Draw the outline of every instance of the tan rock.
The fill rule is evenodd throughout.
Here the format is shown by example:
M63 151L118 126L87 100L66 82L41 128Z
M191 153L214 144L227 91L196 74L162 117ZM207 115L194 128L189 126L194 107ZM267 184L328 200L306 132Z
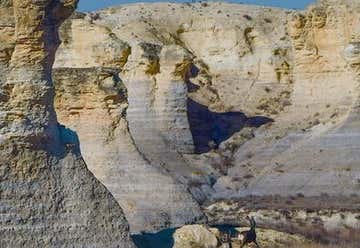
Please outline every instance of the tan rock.
M224 229L222 233L218 228L207 228L206 226L198 225L191 225L189 226L185 226L177 230L173 236L174 238L174 248L183 248L216 247L227 248L229 247L240 248L242 244L242 237L240 233L242 231L248 230L248 228L234 228L233 232L237 232L231 238L231 247L229 242L224 240L222 237L227 231ZM280 232L269 229L257 228L257 240L260 247L270 248L275 247L281 248L290 247L296 247L300 245L309 245L313 243L301 235L297 235ZM256 247L255 244L248 244L247 247Z
M170 176L151 164L138 149L129 130L129 122L124 118L128 105L127 93L123 84L118 78L118 70L108 68L82 68L78 69L58 68L53 73L56 90L55 107L57 111L59 120L70 128L76 131L80 141L81 152L90 169L94 174L112 193L119 203L130 223L130 228L133 233L144 231L155 231L174 226L180 226L187 222L192 222L200 219L202 215L198 205L187 191L185 186L178 183Z
M57 28L74 10L77 4L77 0L61 1L27 1L13 0L16 36L15 48L10 61L10 72L4 82L0 81L1 91L5 96L0 103L0 204L2 213L0 219L0 247L120 247L129 248L134 246L130 238L128 224L121 209L112 196L103 185L99 183L86 167L80 153L76 137L72 131L58 124L53 104L54 98L54 91L50 74L56 49L59 44ZM2 1L0 6L12 2Z
M125 194L132 190L119 190L125 183L129 189L133 181L144 181L141 172L150 167L154 178L162 177L155 189L169 184L180 196L178 203L186 199L187 204L178 207L174 204L158 207L165 210L164 217L173 210L191 206L191 214L179 220L192 220L201 215L194 199L184 192L187 188L199 202L220 198L241 197L254 194L263 195L280 194L284 196L302 194L318 196L324 193L336 196L357 194L359 183L358 105L359 9L359 1L323 0L303 12L226 3L192 4L170 4L166 3L127 5L75 17L63 27L61 35L65 42L59 51L55 66L87 68L94 66L122 68L120 77L127 89L127 106L116 103L114 99L98 100L105 95L98 92L91 97L84 91L80 91L78 102L64 111L60 97L58 105L64 122L77 127L86 159L92 171L104 182L109 179L107 186ZM212 116L226 116L231 110L244 112L234 130L217 141L219 130L231 129L227 118L219 118L222 125L216 124ZM129 157L136 162L130 178L119 184L123 170L106 177L103 165L109 163L111 169L127 163ZM196 138L188 130L203 129L207 135L206 154L189 154L198 146ZM115 140L105 149L110 152L124 151L132 156L106 156L102 158L92 151L104 151L104 143L92 141L106 140L106 136ZM19 97L14 97L14 106L21 102L22 96L31 97L36 90L16 85L14 91ZM256 129L247 119L254 117L274 118L274 123ZM14 108L6 114L7 120L15 121L25 115L26 110ZM125 203L132 212L135 221L138 203L133 193ZM2 36L6 49L11 52L11 29ZM253 134L243 139L240 129L249 124ZM90 125L86 116L99 116L97 125ZM195 111L185 103L194 102L204 111ZM171 199L169 191L152 199ZM140 202L144 202L145 189L138 189ZM99 83L112 86L112 79L100 79ZM124 131L122 135L114 136L114 126ZM195 121L186 120L191 113L195 115ZM97 32L102 39L91 39ZM140 207L145 213L151 206ZM89 106L88 101L96 101L95 106ZM7 99L6 94L1 94L1 99ZM211 118L202 118L200 112ZM164 226L155 221L157 228ZM69 96L66 100L73 104Z
M109 29L105 27L93 24L92 22L82 18L74 16L72 19L67 21L61 28L60 34L61 32L63 42L57 53L54 67L61 67L87 68L103 66L110 67L122 68L127 61L128 57L131 52L131 48L126 43L121 40Z
M174 240L174 248L198 248L202 247L207 248L213 248L217 247L218 243L218 241L216 237L209 229L204 226L200 225L193 225L189 226L185 226L177 230L176 231L173 236Z

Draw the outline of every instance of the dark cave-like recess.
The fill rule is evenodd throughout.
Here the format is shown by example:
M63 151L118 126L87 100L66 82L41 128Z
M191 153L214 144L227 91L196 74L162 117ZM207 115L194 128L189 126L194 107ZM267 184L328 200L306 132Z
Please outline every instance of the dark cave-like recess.
M247 117L243 112L233 112L219 113L210 111L207 106L200 104L189 98L188 97L187 104L188 118L191 132L192 134L195 147L195 153L199 154L209 152L211 149L216 148L224 141L231 137L235 133L241 131L242 128L247 127L259 127L270 122L273 122L273 119L263 116Z

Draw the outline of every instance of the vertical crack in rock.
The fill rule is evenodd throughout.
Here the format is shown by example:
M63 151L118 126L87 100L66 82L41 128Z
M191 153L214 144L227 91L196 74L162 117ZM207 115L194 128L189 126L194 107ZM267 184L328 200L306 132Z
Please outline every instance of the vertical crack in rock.
M58 125L53 105L54 91L51 76L51 70L59 40L57 31L59 26L74 10L77 4L76 0L59 1L55 0L13 0L16 41L10 64L10 72L1 87L8 95L0 103L0 229L0 247L68 247L72 246L95 247L134 247L129 235L129 227L121 209L109 192L94 177L88 170L79 152L76 134L70 130Z

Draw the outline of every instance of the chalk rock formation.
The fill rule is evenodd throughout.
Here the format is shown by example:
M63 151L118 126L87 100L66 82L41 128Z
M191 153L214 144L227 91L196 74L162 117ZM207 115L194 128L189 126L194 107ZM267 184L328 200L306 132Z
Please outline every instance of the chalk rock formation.
M198 248L196 247L213 248L218 247L225 248L230 246L236 248L240 248L242 244L242 237L239 232L249 230L249 227L225 227L211 228L201 225L188 225L176 230L173 236L174 240L174 248ZM283 248L288 247L299 247L299 245L310 245L312 242L299 235L289 234L272 230L257 228L257 234L258 236L257 241L260 246L268 248L275 247Z
M116 36L110 29L104 26L94 25L91 20L85 19L85 15L76 12L71 18L71 20L66 21L61 27L60 32L62 43L57 53L55 67L71 67L78 68L103 66L108 67L123 67L127 60L127 58L131 52L130 47Z
M122 40L108 26L96 24L99 14L84 16L78 13L61 27L61 38L67 40L59 49L55 64L56 69L55 84L59 84L57 91L56 108L61 121L77 131L81 141L82 153L90 169L113 194L124 210L129 221L132 232L155 231L168 227L174 227L204 219L198 204L188 190L186 185L192 172L187 166L179 152L192 153L193 143L186 112L186 85L182 76L172 74L176 63L181 63L191 56L180 47L174 46L164 47L145 42L129 46L131 40ZM113 71L109 74L95 72L102 69ZM89 122L90 119L100 120L96 122ZM163 65L162 73L158 70ZM100 39L92 39L95 35ZM120 91L115 87L122 87ZM121 69L124 73L119 75ZM74 86L79 90L73 90Z
M71 96L62 104L59 95L58 108L65 123L73 127L79 134L84 155L92 171L114 194L127 213L133 213L131 222L138 223L133 229L139 231L145 220L143 213L157 208L162 214L156 215L155 228L194 221L202 216L194 198L201 204L207 201L252 195L281 195L285 197L301 194L307 197L327 194L332 197L357 195L360 180L358 128L359 104L359 2L354 0L323 0L303 11L299 11L222 3L172 4L168 3L125 5L87 14L77 14L62 27L61 35L66 42L60 47L55 64L56 68L82 68L110 67L120 72L118 76L107 76L96 83L100 85L124 85L127 93L110 99L98 92L91 99L102 97L102 111L87 109L86 90L76 94L82 103L79 110L71 108ZM145 203L148 186L147 182L130 197L135 204L122 203L120 195L127 195L132 181L122 175L121 166L135 182L144 182L144 163L157 183L156 189L171 187L179 200L172 203L171 193L161 193L149 202L169 202L164 205ZM85 112L90 116L103 116L95 126L86 121ZM101 155L93 151L115 152L115 156ZM190 209L190 215L183 215L184 207ZM182 216L176 221L164 221L175 218L168 216ZM95 141L111 140L110 145ZM96 32L102 39L91 39ZM130 157L139 162L128 163ZM123 130L121 136L117 130Z
M15 39L14 32L14 18L13 14L11 10L11 4L10 2L2 1L0 7L0 12L2 19L1 17L0 24L1 34L0 38L1 43L0 48L0 62L2 65L7 64L10 60L11 56L14 46L14 37Z
M188 225L190 226L185 226L175 231L174 236L173 234L174 240L174 248L200 247L209 248L213 248L218 247L218 242L217 238L207 227L200 225Z
M198 152L214 151L202 156L182 155L189 164L182 167L192 169L194 164L212 164L216 171L205 172L204 167L197 167L207 180L196 180L196 184L209 187L208 180L217 180L211 189L191 190L198 200L204 197L218 198L239 197L252 194L266 195L271 194L294 195L301 193L310 196L325 193L333 195L356 193L359 185L358 151L357 130L357 52L359 3L355 1L321 1L304 12L218 3L204 4L182 4L128 5L99 12L95 24L107 26L123 41L135 48L122 74L131 96L135 88L145 94L148 104L130 103L129 110L139 111L151 102L151 95L156 100L156 88L147 84L148 89L127 80L129 75L140 80L144 75L133 75L133 58L139 57L136 61L147 68L148 60L140 61L138 44L151 43L155 47L179 46L190 54L190 65L185 78L188 88L188 103L187 110L195 147ZM135 126L142 126L142 119L130 123L130 131L142 152L157 161L161 160L164 168L186 179L189 174L186 169L178 170L175 162L163 159L169 152L165 149L155 149L144 141L145 137L155 142L159 135L150 138L150 133ZM233 134L246 126L254 128L270 122L271 118L275 122L254 130L246 142L226 141ZM163 72L160 65L157 76ZM154 123L162 118L156 115ZM219 178L217 172L225 174Z
M358 54L356 48L359 36L358 22L360 14L359 3L355 1L321 1L317 5L310 7L305 13L295 13L289 17L288 32L292 42L293 64L293 76L294 86L291 98L291 104L285 112L277 117L276 121L272 127L254 136L258 136L240 148L234 156L236 166L228 171L231 178L242 178L249 173L255 177L238 181L235 187L238 195L256 194L265 195L275 194L288 195L294 195L300 193L307 195L320 195L324 193L332 195L350 195L355 194L359 187L359 179L360 173L358 165L360 160L357 150L359 149L358 109L359 80L357 64ZM354 11L349 15L350 8ZM254 155L249 158L248 153Z
M96 176L112 193L124 211L132 232L161 230L170 226L179 226L185 223L200 220L202 215L198 205L187 191L185 186L177 183L174 179L151 164L138 149L129 131L129 124L126 117L126 111L128 107L127 92L123 84L120 80L117 69L96 67L98 68L59 68L54 70L54 80L56 87L56 96L55 105L60 122L67 124L71 129L76 130L81 142L81 151L90 169Z
M57 30L59 26L76 8L77 0L62 1L52 0L31 1L15 0L13 1L0 1L1 12L9 15L8 23L0 27L7 32L1 32L1 39L14 32L11 20L15 20L15 36L0 45L1 66L10 72L1 80L0 125L0 243L0 247L130 247L134 247L129 235L128 224L119 205L103 185L99 183L90 171L88 171L79 151L78 140L73 132L58 124L53 103L55 93L51 77L51 69L59 42ZM12 42L15 46L12 55L10 51ZM5 60L11 58L10 62Z

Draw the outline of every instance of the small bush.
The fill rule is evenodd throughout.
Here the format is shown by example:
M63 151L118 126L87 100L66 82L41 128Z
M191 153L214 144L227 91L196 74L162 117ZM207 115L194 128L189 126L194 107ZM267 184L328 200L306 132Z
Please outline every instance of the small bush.
M160 71L160 64L158 59L152 59L154 60L150 60L146 70L145 73L149 75L155 75L159 73Z
M246 14L242 16L244 17L244 18L250 21L253 19L252 17Z

